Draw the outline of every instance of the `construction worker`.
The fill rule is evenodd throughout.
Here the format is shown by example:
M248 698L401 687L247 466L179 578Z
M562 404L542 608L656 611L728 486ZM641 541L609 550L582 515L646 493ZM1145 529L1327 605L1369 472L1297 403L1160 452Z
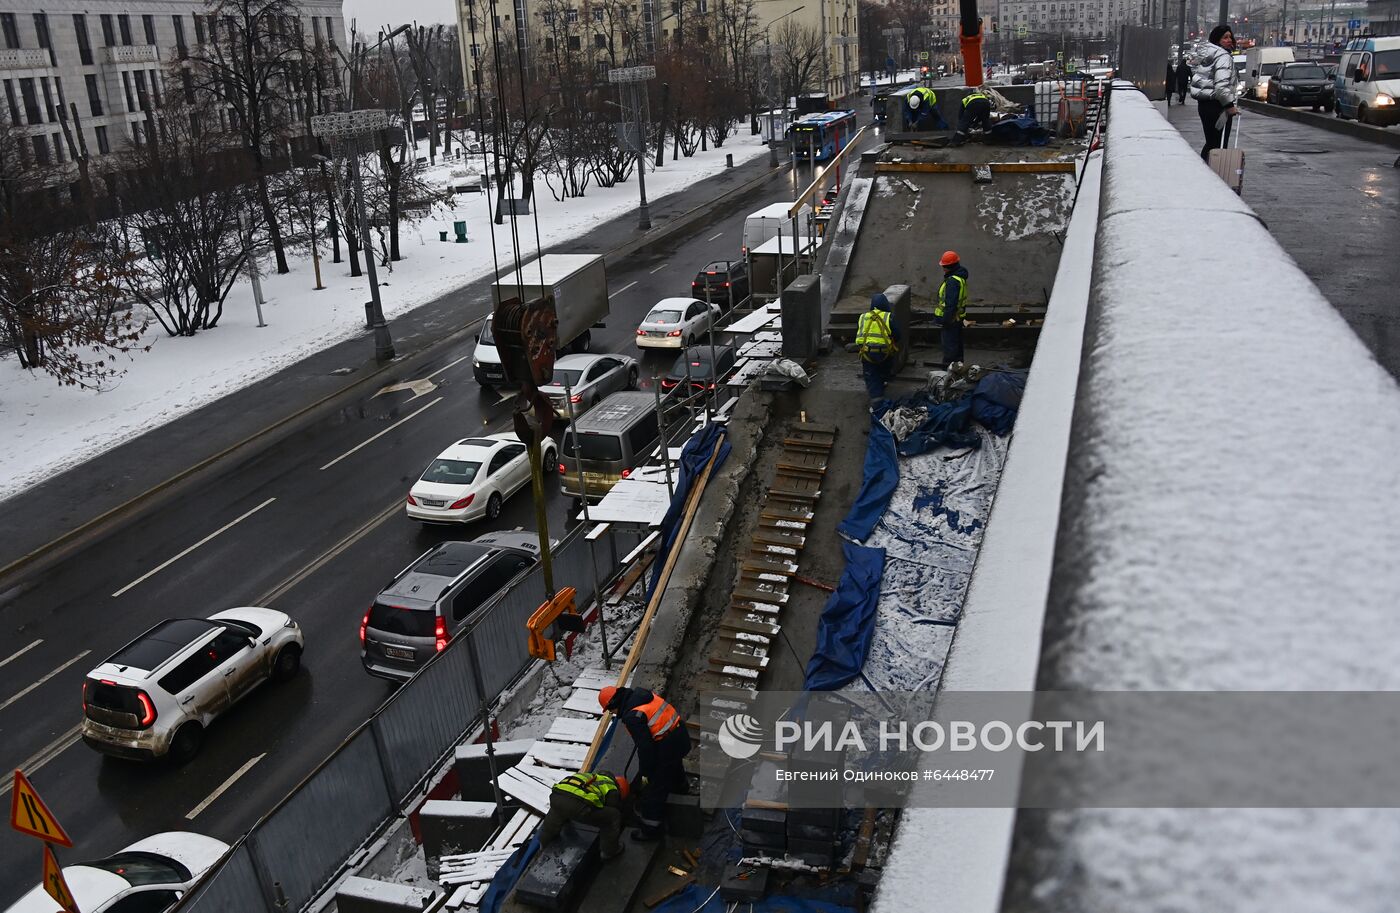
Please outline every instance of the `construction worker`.
M936 108L936 93L930 88L918 85L907 94L907 109L905 113L905 129L912 130L946 129L947 125Z
M947 250L939 260L943 269L944 279L940 286L933 316L939 321L943 360L945 366L964 361L963 330L966 313L968 271L961 265L959 256L955 251Z
M600 771L568 775L553 786L550 795L550 806L540 828L540 845L547 845L557 837L564 824L571 821L599 828L602 860L607 861L620 855L623 851L620 839L626 804L630 794L630 786L626 778Z
M951 145L961 145L966 141L971 130L975 127L985 130L989 129L991 124L992 104L989 97L977 90L974 90L962 98L958 124Z
M632 839L640 841L656 840L661 836L667 798L672 793L689 794L689 787L682 761L691 749L691 738L677 710L661 696L645 689L607 686L600 691L599 702L602 708L618 716L633 739L637 754L641 788L638 804L639 827L632 831Z
M870 308L858 319L856 339L846 349L860 353L863 378L871 401L870 406L872 413L876 404L884 399L885 388L898 363L898 336L889 301L882 292L872 296Z

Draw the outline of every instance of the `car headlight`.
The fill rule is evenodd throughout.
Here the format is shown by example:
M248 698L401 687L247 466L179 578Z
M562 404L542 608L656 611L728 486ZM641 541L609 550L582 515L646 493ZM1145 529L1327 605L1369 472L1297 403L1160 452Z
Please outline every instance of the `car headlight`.
M1376 106L1393 106L1395 103L1395 99L1389 95L1379 94L1376 99Z
M474 368L481 368L481 362L473 356L472 363Z

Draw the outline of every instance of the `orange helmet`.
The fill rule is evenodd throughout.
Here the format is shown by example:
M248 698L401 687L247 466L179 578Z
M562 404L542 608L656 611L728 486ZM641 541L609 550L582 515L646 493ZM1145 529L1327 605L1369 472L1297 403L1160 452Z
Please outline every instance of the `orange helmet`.
M630 795L630 785L628 779L622 776L616 776L614 779L617 785L620 797L625 800Z
M600 706L603 710L607 710L615 695L617 690L616 686L606 686L599 691L599 700Z
M940 265L945 267L957 265L961 260L955 251L949 250L943 253L940 259Z

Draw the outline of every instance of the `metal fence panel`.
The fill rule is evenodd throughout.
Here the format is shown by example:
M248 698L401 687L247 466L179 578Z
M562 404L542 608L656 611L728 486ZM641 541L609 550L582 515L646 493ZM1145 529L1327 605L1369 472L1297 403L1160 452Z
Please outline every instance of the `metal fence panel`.
M289 910L300 910L336 875L347 858L373 835L383 823L398 812L388 794L372 729L366 727L349 740L249 835L248 841L269 882L280 881L289 901Z
M180 909L194 913L227 913L234 910L243 913L271 913L256 876L251 858L245 843L239 843L213 874L188 896Z
M471 681L469 652L464 644L451 644L444 652L398 691L371 723L379 737L386 771L396 803L403 803L415 790L423 779L462 736L480 710L482 702Z

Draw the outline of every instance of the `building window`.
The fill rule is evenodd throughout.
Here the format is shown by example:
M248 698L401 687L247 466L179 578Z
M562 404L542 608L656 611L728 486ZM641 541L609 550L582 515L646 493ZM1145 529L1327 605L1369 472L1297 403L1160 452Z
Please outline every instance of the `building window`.
M86 17L82 14L74 14L72 18L78 47L80 52L80 60L82 65L92 65L93 59L86 23Z
M4 83L5 92L8 105L10 118L12 123L17 125L22 123L12 80L6 79Z
M41 123L42 119L32 78L24 78L19 80L22 100L26 117L26 123L33 124Z
M67 120L67 105L63 90L61 77L54 76L54 81L58 112L58 120L63 121Z
M163 102L159 72L152 69L149 73L152 97L156 108L163 108Z
M570 24L576 24L578 20L578 10L570 7L566 12L566 21Z
M46 13L35 13L33 16L38 45L41 49L47 49L51 66L57 66L56 55L51 40Z
M121 73L124 90L126 103L126 110L133 113L137 110L133 98L130 76L130 72L124 71Z
M599 34L595 34L595 48L600 49L606 49L608 45L606 36Z
M142 15L143 28L146 40L146 44L151 45L157 44L154 20L154 15Z
M333 49L337 43L333 25L333 21L331 17L324 17L326 39L331 45Z
M101 14L100 19L104 43L104 47L111 47L116 45L112 14Z
M117 19L122 45L129 46L133 44L132 35L130 24L130 16L127 14L118 14Z
M91 74L84 76L87 92L91 115L95 117L102 116L103 112L103 105L96 76Z
M172 22L174 30L178 55L179 59L186 59L188 55L187 45L183 23L183 17L177 14L172 16Z
M578 35L568 36L568 49L572 51L576 51L581 49L581 40Z
M55 132L52 137L55 153L56 161L61 164L66 162L66 158L64 149L64 145L61 134Z
M553 37L546 37L544 40L546 52L553 52L555 48L555 42Z
M195 96L194 85L191 71L187 69L181 69L182 85L185 101L188 105L195 103Z
M48 122L52 123L57 121L57 119L48 77L40 77L40 84L41 90L43 97L45 110L47 114Z
M592 10L594 22L604 22L604 10L600 7L596 7Z
M315 44L319 46L321 43L321 32L320 19L317 17L312 17L313 34ZM475 27L473 23L470 29L474 30Z
M11 13L2 13L0 16L0 28L3 32L3 36L6 48L13 49L17 49L21 47L20 41L17 29L15 14Z
M50 156L47 137L43 135L35 135L30 138L36 163L41 166L46 166L50 164Z
M199 14L194 14L193 17L196 35L196 43L202 45L206 43L204 16Z
M145 71L134 71L134 79L138 104L141 111L146 112L150 110L146 77Z

